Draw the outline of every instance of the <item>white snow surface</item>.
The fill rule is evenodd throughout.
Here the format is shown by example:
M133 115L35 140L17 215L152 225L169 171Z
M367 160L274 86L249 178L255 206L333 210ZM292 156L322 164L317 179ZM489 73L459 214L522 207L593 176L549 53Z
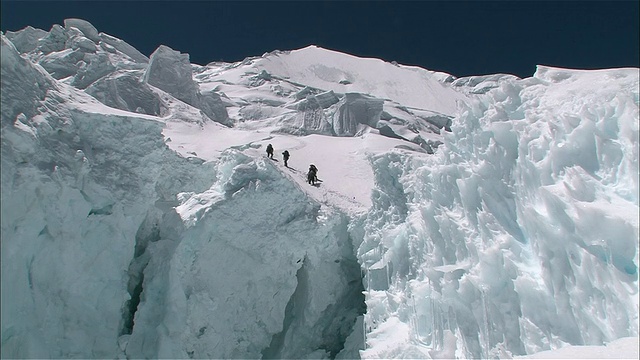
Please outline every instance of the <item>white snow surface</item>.
M284 52L274 52L252 61L252 66L258 70L265 70L270 73L289 80L309 86L341 93L354 92L370 94L384 99L388 99L401 103L406 106L430 110L451 115L456 112L456 102L467 97L440 83L441 76L437 73L416 67L396 65L377 59L365 59L338 52L325 49L315 46L310 46L302 49Z
M100 32L84 20L71 19L47 32L31 28L2 36L2 199L1 206L2 256L1 327L4 358L638 358L639 106L639 69L573 70L542 66L526 80L502 74L456 79L447 74L357 57L316 47L269 53L233 64L219 63L183 68L187 57L166 47L153 55L154 76L162 80L168 62L180 62L180 71L160 89L144 81L149 59L123 41ZM317 186L306 183L309 164L319 167ZM274 160L266 157L267 143L275 146ZM292 153L286 168L283 163L283 150Z
M548 350L526 356L519 356L514 358L519 359L639 359L638 340L637 336L618 339L610 342L603 346L567 346L557 350Z

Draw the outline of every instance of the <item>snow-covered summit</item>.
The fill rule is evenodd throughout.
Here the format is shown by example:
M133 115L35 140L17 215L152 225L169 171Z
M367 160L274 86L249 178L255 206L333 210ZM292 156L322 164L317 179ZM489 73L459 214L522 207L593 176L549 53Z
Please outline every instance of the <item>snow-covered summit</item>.
M442 77L435 73L421 68L398 65L371 58L361 58L315 46L309 46L298 50L271 53L253 61L253 66L260 71L265 70L269 73L300 84L325 90L331 90L337 93L348 93L352 92L368 94L397 102L409 107L433 111L448 115L454 114L456 110L456 102L465 99L463 95L439 81Z
M47 31L28 27L2 36L1 118L2 358L505 358L554 354L561 358L585 345L610 345L593 351L624 351L613 356L638 356L628 345L638 337L639 123L638 69L574 70L540 66L530 79L501 74L455 78L447 74L344 54L314 46L292 51L276 51L235 63L190 64L188 54L161 45L149 58L124 41L100 32L85 20L69 19ZM319 167L317 186L307 183L306 170L311 163ZM275 158L266 158L266 144L275 146ZM292 153L286 168L281 160L284 149Z

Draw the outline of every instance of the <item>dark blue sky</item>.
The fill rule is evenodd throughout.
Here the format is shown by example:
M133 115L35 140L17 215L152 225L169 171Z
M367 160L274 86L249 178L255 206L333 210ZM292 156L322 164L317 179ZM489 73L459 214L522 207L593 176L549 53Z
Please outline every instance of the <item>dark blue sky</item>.
M62 24L65 18L75 17L88 20L100 31L125 40L148 56L161 44L190 54L191 62L201 64L219 60L236 61L270 51L296 49L312 44L364 57L373 57L450 73L456 76L504 73L527 77L534 73L536 64L585 69L639 66L639 1L633 1L406 1L127 1L1 1L1 30L16 31L29 25L48 31L53 24Z

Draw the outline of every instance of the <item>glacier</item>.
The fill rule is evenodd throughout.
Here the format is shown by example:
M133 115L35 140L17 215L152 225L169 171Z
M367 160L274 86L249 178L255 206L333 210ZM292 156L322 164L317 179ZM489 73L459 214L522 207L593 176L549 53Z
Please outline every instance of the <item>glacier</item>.
M459 78L448 74L344 54L314 46L288 51L275 51L234 63L190 64L188 55L162 45L149 58L124 41L103 33L83 19L68 19L46 31L30 27L2 34L1 85L1 287L1 354L5 358L508 358L584 355L602 345L637 355L638 318L639 168L639 69L574 70L539 65L532 77L521 79L506 73ZM291 152L288 169L264 155L268 144ZM305 184L305 170L311 162L319 167L320 186Z
M638 220L638 123L637 70L579 71L539 67L533 78L503 83L484 98L466 104L444 143L445 150L423 160L396 153L379 155L373 159L377 186L373 195L373 208L362 222L366 233L358 255L368 272L367 323L372 325L371 343L386 343L366 350L363 357L388 358L426 352L421 343L435 347L452 346L461 358L482 358L529 354L567 344L595 344L637 334ZM406 325L407 337L394 346L388 346L387 333L401 326L385 327L390 322ZM611 78L620 80L612 85Z

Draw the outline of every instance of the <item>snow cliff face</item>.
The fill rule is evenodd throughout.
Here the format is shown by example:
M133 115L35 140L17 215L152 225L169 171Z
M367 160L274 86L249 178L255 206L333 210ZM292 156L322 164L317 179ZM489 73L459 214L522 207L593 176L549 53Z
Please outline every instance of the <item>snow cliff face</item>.
M358 255L367 270L367 325L372 327L364 357L423 356L477 358L528 354L564 344L595 344L637 334L638 221L638 70L578 71L540 67L532 79L505 82L482 98L465 105L441 151L426 160L395 153L379 155L373 159L377 187L373 196L374 206L363 222L365 231ZM391 336L401 330L406 337Z
M223 156L215 171L215 182L204 192L179 193L181 204L169 218L158 219L135 237L147 245L131 266L143 267L144 285L139 310L136 314L126 349L128 357L217 357L222 355L232 358L290 358L317 352L322 357L330 355L334 357L340 352L356 318L364 311L362 286L354 286L352 282L360 283L361 273L355 258L343 215L322 212L319 205L307 200L305 195L278 172L269 160L256 161L236 151L230 151Z
M256 161L237 151L228 151L215 167L196 158L183 158L166 146L160 119L111 109L73 88L58 82L42 69L19 56L12 44L3 37L2 86L3 90L2 175L2 287L2 352L5 357L219 357L250 358L261 357L335 356L343 350L357 317L365 311L361 274L347 230L347 217L323 210L265 160Z
M3 113L2 142L2 236L3 290L2 309L3 357L107 357L115 354L113 345L121 326L123 305L126 298L127 264L133 256L132 240L146 214L164 201L175 201L176 187L201 189L203 171L166 148L161 134L162 124L154 120L132 117L125 113L108 115L74 106L71 100L100 107L99 103L66 86L58 84L50 76L20 57L3 36L2 65L3 111L22 112L10 118ZM16 87L43 97L22 98ZM20 99L40 100L36 106ZM17 79L24 81L18 85L12 82Z
M501 74L456 79L450 75L343 54L313 46L293 51L276 51L235 63L189 64L189 56L162 45L148 58L124 41L98 31L86 20L68 19L48 32L30 27L2 36L1 148L2 152L2 357L126 358L508 358L569 345L595 345L638 334L638 69L583 71L539 67L533 78L523 79ZM263 156L267 142L293 153L288 168ZM312 162L319 166L320 188L307 185L303 171Z

